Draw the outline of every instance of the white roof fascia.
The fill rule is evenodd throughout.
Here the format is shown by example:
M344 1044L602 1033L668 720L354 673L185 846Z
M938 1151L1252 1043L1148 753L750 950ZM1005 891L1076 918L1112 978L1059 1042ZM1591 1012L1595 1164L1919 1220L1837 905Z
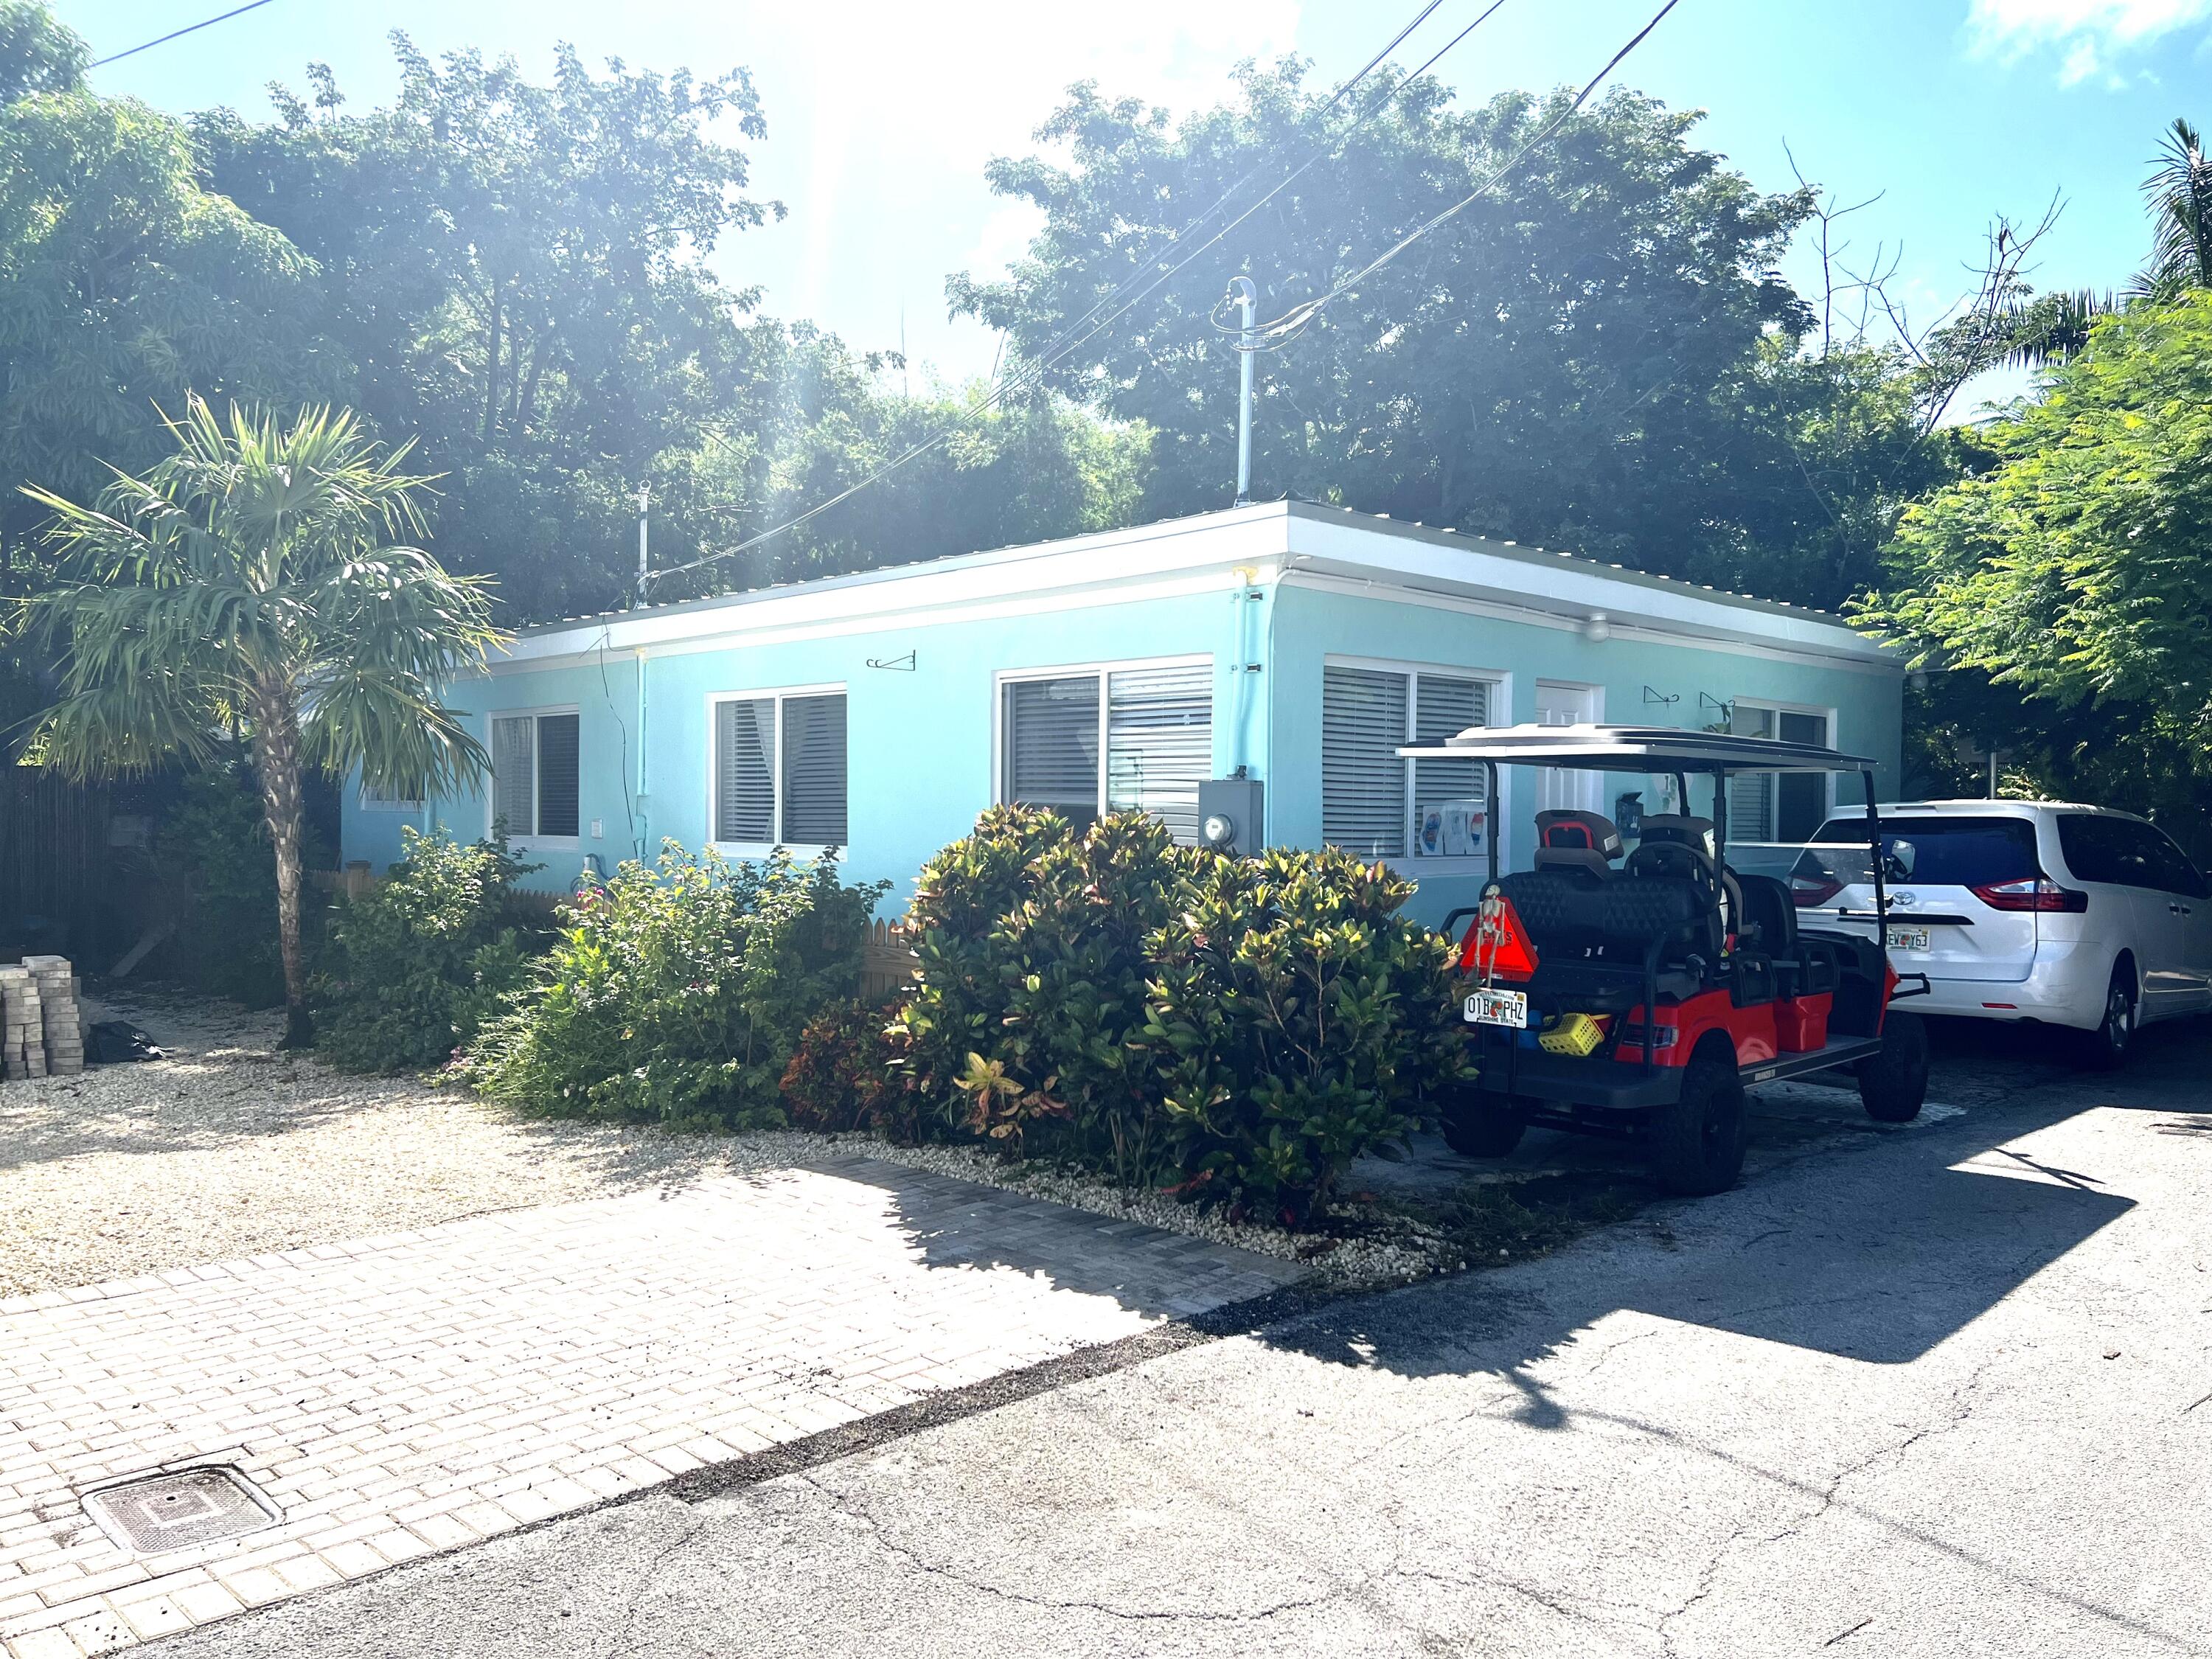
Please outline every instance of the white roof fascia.
M1130 529L866 572L671 607L621 613L524 630L494 662L495 671L544 667L605 651L624 654L718 647L724 643L752 643L762 636L808 637L969 617L1049 595L1083 603L1135 598L1139 590L1209 572L1270 571L1282 562L1287 517L1278 503Z
M1276 502L1041 544L897 566L664 607L585 618L523 630L490 664L493 673L524 672L616 656L659 655L1065 609L1206 590L1238 570L1261 583L1279 580L1344 591L1387 589L1484 615L1571 629L1603 612L1615 637L1700 643L1746 653L1902 673L1902 655L1822 613L1735 596L1559 554L1303 503Z
M1573 627L1602 613L1615 636L1728 644L1904 673L1901 654L1823 613L1730 595L1637 572L1595 566L1587 560L1495 541L1310 508L1299 513L1290 538L1293 568L1547 615Z

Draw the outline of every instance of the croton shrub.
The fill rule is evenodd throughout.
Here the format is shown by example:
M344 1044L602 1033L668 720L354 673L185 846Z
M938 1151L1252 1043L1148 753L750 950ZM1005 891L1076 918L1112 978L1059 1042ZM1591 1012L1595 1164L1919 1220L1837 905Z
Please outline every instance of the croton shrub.
M1075 1162L1121 1181L1219 1199L1233 1208L1302 1224L1328 1197L1355 1157L1401 1148L1421 1108L1462 1074L1447 944L1401 914L1412 884L1337 851L1272 851L1249 860L1176 846L1158 822L1136 813L1107 817L1079 836L1057 817L1030 807L998 807L925 866L908 921L921 966L910 1000L887 1027L901 1097L873 1108L878 1122L924 1138L978 1139L1014 1153Z

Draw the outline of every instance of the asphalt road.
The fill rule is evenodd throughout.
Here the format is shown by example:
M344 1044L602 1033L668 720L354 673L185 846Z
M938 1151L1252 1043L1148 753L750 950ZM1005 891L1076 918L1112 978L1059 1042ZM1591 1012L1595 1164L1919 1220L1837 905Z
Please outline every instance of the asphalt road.
M471 1655L471 1659L869 1654L2039 1655L2212 1654L2212 1097L2203 1028L2150 1033L2137 1068L2121 1080L2075 1079L1998 1033L1951 1039L1937 1091L1968 1110L1910 1134L1844 1137L1763 1171L1725 1198L1663 1206L1548 1260L1331 1305L1222 1340L1165 1342L1026 1379L1018 1398L778 1474L618 1505L155 1644L161 1659Z

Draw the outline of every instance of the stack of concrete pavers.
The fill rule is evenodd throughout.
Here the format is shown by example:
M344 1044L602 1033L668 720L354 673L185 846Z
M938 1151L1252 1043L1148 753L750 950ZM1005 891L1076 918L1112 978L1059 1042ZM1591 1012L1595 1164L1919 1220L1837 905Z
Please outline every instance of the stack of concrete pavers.
M68 958L55 955L26 955L22 963L35 981L40 1009L45 1069L51 1075L74 1075L83 1070L83 1050L78 1000L78 984Z
M46 1076L42 1001L37 980L27 968L19 965L0 965L0 1070L10 1080Z

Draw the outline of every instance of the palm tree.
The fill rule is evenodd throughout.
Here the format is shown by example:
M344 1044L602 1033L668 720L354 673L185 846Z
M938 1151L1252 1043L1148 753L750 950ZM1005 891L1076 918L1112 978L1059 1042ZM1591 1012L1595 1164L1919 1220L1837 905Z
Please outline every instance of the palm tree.
M2206 155L2199 132L2185 118L2174 119L2142 188L2154 220L2152 262L2136 281L2138 293L2157 299L2169 298L2188 287L2212 287L2212 157Z
M408 447L383 453L351 413L308 409L289 425L233 407L226 422L194 396L182 420L168 422L177 451L138 478L118 471L91 508L33 488L26 492L56 515L48 536L59 554L57 585L27 603L32 623L58 660L60 699L36 720L32 744L45 762L76 776L144 769L169 757L211 759L227 727L247 734L275 854L289 1046L312 1042L300 933L302 781L307 768L362 771L367 781L402 794L467 787L488 770L484 751L437 698L439 681L499 641L482 579L447 574L428 553L405 542L426 529L421 499L430 481L400 471Z

